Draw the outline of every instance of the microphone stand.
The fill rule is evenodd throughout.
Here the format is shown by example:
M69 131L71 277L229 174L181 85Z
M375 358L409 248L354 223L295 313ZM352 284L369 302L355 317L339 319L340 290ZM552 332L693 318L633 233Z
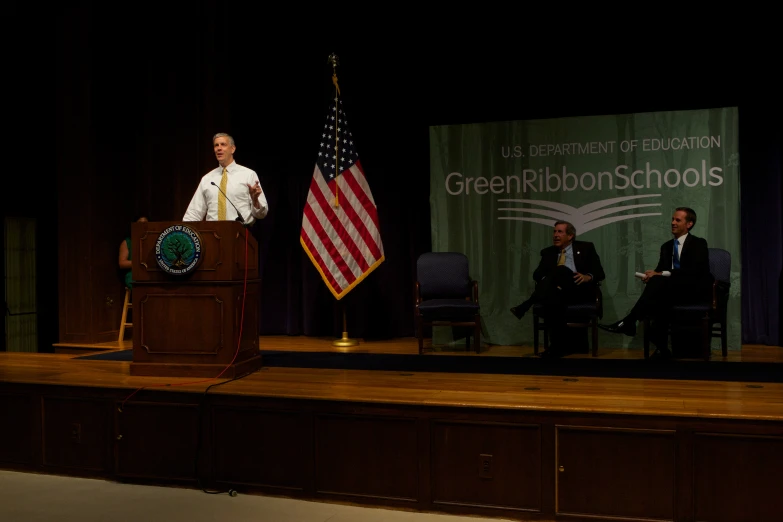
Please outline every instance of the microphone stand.
M249 228L250 224L246 222L237 208L224 192L220 188L213 180L210 185L215 186L218 190L226 199L230 203L237 213L237 218L235 218L235 221L239 221L245 228Z

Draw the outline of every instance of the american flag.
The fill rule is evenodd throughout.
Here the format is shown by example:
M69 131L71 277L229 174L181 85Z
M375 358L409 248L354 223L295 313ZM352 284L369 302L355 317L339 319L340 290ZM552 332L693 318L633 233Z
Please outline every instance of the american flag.
M355 148L345 112L338 97L328 111L326 121L321 133L319 150L303 215L300 242L335 298L339 300L344 296L384 261L384 251L381 239L376 205Z

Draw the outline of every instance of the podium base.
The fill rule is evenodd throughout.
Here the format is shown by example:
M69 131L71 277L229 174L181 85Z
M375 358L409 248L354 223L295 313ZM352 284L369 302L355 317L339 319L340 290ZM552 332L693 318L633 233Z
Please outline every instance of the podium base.
M262 365L262 356L259 354L238 362L226 368L226 364L193 364L171 363L152 363L130 362L130 375L135 376L187 377L200 378L215 378L222 372L219 379L230 379L258 370Z

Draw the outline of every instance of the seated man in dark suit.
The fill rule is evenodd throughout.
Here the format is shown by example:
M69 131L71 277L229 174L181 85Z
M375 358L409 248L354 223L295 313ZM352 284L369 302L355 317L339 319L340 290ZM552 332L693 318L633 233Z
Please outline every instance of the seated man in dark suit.
M642 280L645 284L645 289L630 313L619 321L610 325L598 325L603 329L613 333L623 333L629 336L636 335L636 322L648 316L652 318L650 340L657 347L651 358L669 358L673 356L666 346L668 335L668 310L671 305L708 301L713 280L710 270L708 245L706 240L690 233L697 220L695 211L687 207L678 207L672 215L671 230L674 237L661 246L658 264L654 270L647 270Z
M575 240L576 234L575 226L565 221L557 221L554 226L553 237L553 245L541 250L541 261L532 275L537 284L533 293L529 299L511 309L512 313L520 320L535 303L544 304L547 329L552 340L550 348L542 356L558 356L574 352L573 347L567 345L565 335L566 328L564 310L566 305L591 301L595 295L595 285L606 277L593 243Z

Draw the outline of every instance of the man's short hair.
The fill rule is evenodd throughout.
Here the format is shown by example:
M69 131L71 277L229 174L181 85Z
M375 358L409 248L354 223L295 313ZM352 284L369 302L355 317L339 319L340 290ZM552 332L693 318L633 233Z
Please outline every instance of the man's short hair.
M567 225L566 229L566 233L569 235L573 235L575 239L576 235L576 230L573 224L567 221L561 220L557 220L554 225L555 227L558 225L562 224L566 224Z
M220 137L224 137L228 138L229 143L231 146L235 146L235 144L234 140L232 136L226 133L218 133L213 136L213 144L216 139Z
M696 214L694 210L688 207L677 207L674 211L682 211L686 213L686 222L692 222L693 224L689 230L695 227L696 222L697 218Z

